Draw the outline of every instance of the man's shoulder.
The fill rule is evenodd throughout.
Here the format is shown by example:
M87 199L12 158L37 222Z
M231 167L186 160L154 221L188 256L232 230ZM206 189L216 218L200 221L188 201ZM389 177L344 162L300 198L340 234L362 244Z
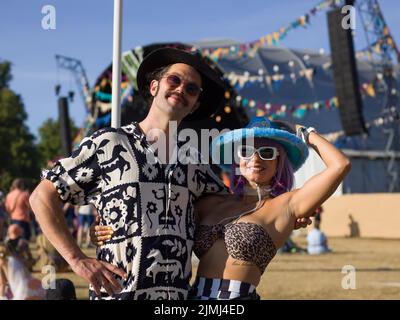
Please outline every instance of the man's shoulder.
M118 128L114 128L110 127L102 128L96 131L89 137L88 138L94 141L100 141L104 139L108 139L114 141L118 141L125 138L132 139L139 139L142 137L141 136L137 129L137 124L135 123L131 123L131 124L123 126Z

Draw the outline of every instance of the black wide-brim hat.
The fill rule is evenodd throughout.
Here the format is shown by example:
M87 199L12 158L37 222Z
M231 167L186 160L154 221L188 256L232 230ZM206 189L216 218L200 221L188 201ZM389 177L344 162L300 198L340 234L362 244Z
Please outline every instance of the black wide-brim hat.
M140 94L144 97L148 97L149 93L150 80L145 76L161 67L177 63L183 63L191 66L199 72L202 78L202 88L203 90L200 96L200 106L195 112L187 116L182 120L189 121L199 120L211 117L223 104L226 87L222 79L222 76L217 71L212 69L198 54L172 48L163 48L155 50L146 56L139 67L137 74L137 83Z

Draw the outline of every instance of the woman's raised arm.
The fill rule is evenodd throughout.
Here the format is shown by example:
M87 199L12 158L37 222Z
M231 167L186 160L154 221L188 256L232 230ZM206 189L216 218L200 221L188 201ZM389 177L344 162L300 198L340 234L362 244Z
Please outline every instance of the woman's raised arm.
M308 136L309 145L317 152L327 167L324 171L312 177L300 188L293 191L289 201L289 207L290 211L296 218L307 217L312 215L317 207L318 207L328 198L332 195L351 168L351 162L343 153L317 133L312 131Z

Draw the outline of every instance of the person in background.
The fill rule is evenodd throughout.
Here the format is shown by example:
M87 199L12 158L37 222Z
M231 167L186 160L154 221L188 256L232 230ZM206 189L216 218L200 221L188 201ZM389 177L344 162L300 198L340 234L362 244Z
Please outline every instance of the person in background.
M313 224L313 229L308 233L307 238L308 247L307 248L308 254L313 255L323 254L324 253L331 252L331 250L328 246L327 241L327 239L324 233L320 231L320 225L322 208L321 207L316 210L316 213Z
M318 207L315 211L315 215L314 216L315 220L319 222L320 224L321 222L321 216L323 212L324 211L322 206Z
M293 241L292 237L289 237L281 248L278 249L278 253L307 253L307 249L303 248L298 245Z
M4 203L5 197L3 192L1 190L0 192L0 242L2 242L3 241L5 225L7 220L7 214L5 210Z
M0 300L40 300L44 298L45 293L40 280L33 277L29 269L31 268L32 262L31 255L27 252L26 241L27 240L21 239L22 230L17 224L9 226L8 235L9 240L4 244L0 244Z
M79 220L79 224L77 236L77 241L79 246L82 247L82 246L88 248L90 244L90 238L89 229L91 225L92 225L94 221L94 217L93 208L91 204L87 205L83 205L78 207ZM84 243L83 242L83 238L84 240L85 238Z
M72 204L68 203L65 203L63 206L63 210L66 222L69 230L72 235L76 240L77 237L77 226L76 219L75 208Z
M55 287L54 289L48 288L50 289L46 289L46 295L44 300L77 300L75 287L72 281L68 279L57 279L55 283Z
M11 219L10 224L16 224L20 226L23 230L22 237L29 241L31 237L31 208L29 202L30 193L27 190L24 181L21 179L15 179L12 183L10 191L6 197L5 204L5 208Z
M7 239L6 244L8 245L12 252L16 254L24 265L31 272L37 260L33 258L31 251L29 247L29 242L23 238L23 230L18 224L13 224L9 226L7 234Z
M65 260L46 237L42 232L36 239L36 243L38 250L37 249L38 255L38 260L36 266L37 269L41 270L45 266L50 265L54 267L56 272L70 272L69 266Z

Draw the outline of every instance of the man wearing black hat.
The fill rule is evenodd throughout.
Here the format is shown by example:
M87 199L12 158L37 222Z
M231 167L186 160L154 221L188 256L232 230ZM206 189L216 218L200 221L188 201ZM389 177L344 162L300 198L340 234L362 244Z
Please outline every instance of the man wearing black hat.
M204 193L226 192L225 187L206 164L184 164L177 161L166 163L160 160L152 145L163 137L170 136L169 127L170 121L192 120L210 117L224 101L224 85L219 75L198 56L184 51L168 48L152 51L142 62L137 75L138 87L142 95L149 100L150 110L146 118L140 123L134 123L118 129L106 128L98 131L82 141L80 147L68 158L58 161L51 170L43 172L43 179L30 198L31 205L44 233L76 273L91 283L90 298L117 299L186 299L188 291L191 274L191 257L195 224L193 210L194 202ZM71 236L63 218L60 200L74 204L93 204L99 213L101 224L109 226L113 233L112 239L99 248L96 259L92 259L83 254ZM166 159L170 159L172 150L168 150ZM179 141L175 141L178 148L182 146Z

